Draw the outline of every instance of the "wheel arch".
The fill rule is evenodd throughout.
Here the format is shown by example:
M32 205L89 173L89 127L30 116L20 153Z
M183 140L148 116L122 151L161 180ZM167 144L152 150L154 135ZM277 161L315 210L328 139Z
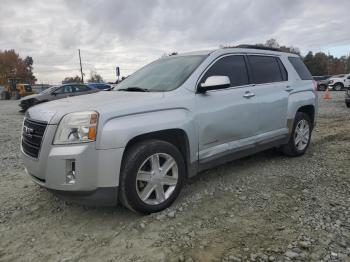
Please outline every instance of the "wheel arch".
M187 176L189 177L193 176L196 172L195 165L191 164L190 157L190 145L188 136L185 130L178 128L171 128L173 129L168 129L156 131L151 132L138 135L129 140L125 148L122 159L121 170L123 167L123 163L125 162L125 158L129 149L134 145L141 142L148 140L159 140L167 142L175 146L180 152L185 162Z
M314 105L307 105L303 106L299 108L298 108L297 112L301 112L307 114L309 117L311 121L312 126L314 125L315 119L315 109Z

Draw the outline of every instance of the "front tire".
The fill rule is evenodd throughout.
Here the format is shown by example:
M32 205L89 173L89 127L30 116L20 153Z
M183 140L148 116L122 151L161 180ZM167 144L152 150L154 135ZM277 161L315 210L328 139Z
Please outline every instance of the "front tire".
M303 155L306 151L310 143L312 130L312 124L309 116L306 114L302 112L297 112L295 118L293 127L288 144L284 145L282 148L283 153L289 156L293 156L294 157Z
M336 91L341 91L344 87L345 86L341 83L338 83L334 85L333 89Z
M169 207L175 200L179 194L186 176L186 171L183 156L175 146L167 142L159 140L148 140L136 144L127 150L123 163L121 172L119 197L122 204L133 211L147 214L161 211Z

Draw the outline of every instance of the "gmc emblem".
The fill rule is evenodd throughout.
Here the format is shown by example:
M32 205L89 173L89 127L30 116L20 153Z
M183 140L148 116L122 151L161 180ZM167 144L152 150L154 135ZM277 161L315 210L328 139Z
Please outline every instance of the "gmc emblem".
M25 136L26 135L28 137L32 137L33 132L34 134L34 129L30 128L26 126L23 126L23 131Z

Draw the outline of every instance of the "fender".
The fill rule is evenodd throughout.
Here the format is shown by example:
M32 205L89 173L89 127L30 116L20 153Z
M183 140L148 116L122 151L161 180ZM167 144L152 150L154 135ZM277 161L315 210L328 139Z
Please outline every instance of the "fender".
M296 113L301 107L306 106L313 106L315 110L315 114L314 125L316 121L317 111L317 95L314 91L310 90L305 91L305 90L298 92L297 92L290 94L288 101L287 122L288 127L291 132L293 126L294 120Z
M188 138L190 149L190 161L192 162L197 160L196 156L197 154L197 138L195 134L195 128L191 113L188 109L182 108L173 108L156 111L151 111L118 117L107 120L99 131L96 148L101 150L117 148L125 148L128 142L137 136L153 132L171 129L182 129L186 134Z

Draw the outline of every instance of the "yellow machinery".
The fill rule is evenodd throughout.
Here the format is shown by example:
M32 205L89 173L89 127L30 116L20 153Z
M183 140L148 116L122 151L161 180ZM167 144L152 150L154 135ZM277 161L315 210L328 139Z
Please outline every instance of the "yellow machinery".
M34 94L34 93L31 86L28 84L26 84L18 83L16 79L10 79L9 78L8 83L1 92L0 95L0 99L3 100L7 100L12 99L17 100L21 98L29 95Z

